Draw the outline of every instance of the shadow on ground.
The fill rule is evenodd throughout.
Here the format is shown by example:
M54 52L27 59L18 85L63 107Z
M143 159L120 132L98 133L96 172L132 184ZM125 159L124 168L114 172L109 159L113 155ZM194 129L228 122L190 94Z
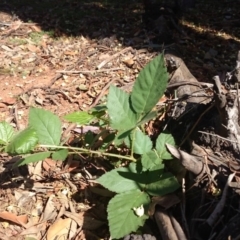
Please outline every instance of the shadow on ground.
M68 36L84 36L101 42L104 38L104 44L112 44L107 40L112 37L111 41L117 40L120 44L137 48L145 47L150 43L153 50L159 51L163 49L159 45L164 44L170 44L166 40L163 44L162 40L151 35L157 34L156 33L145 31L146 27L142 18L144 11L141 0L126 0L122 1L110 0L100 0L96 1L88 0L58 0L60 1L50 0L35 1L27 0L5 0L0 2L0 11L10 14L13 20L19 19L26 23L34 22L40 27L43 32L55 37ZM227 0L222 2L214 1L196 0L196 6L183 14L178 26L173 26L171 30L173 41L177 46L181 56L190 63L189 68L196 65L204 68L202 71L216 74L220 71L230 71L232 66L235 62L237 51L240 47L238 39L239 35L237 13L237 2L232 2L230 8ZM170 1L163 1L169 5ZM152 44L157 42L158 46Z

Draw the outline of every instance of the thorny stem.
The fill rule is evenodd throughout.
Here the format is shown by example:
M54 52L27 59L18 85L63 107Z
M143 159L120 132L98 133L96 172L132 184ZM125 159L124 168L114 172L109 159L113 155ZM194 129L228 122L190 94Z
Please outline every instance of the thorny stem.
M136 162L136 159L132 156L133 154L131 153L131 156L124 156L116 154L103 152L91 150L89 149L74 147L63 146L49 145L44 145L40 144L42 145L38 145L38 147L45 148L52 148L63 149L67 149L76 151L81 152L88 154L95 154L105 156L114 157L116 158L129 160L135 162Z

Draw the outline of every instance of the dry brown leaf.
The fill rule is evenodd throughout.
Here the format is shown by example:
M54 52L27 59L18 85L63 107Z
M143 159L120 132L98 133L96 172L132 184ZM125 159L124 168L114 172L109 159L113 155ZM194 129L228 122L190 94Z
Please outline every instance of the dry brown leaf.
M27 49L31 52L38 52L41 50L39 48L32 44L28 44L27 47Z
M79 53L76 51L65 51L64 54L67 55L73 56Z
M69 218L65 218L67 219L59 219L53 223L48 230L47 235L47 240L55 240L53 239L63 240L67 239L71 225L72 220Z
M51 195L48 200L45 208L41 218L41 221L45 221L52 220L57 216L57 211L56 213L55 205L52 201L52 199L56 196L52 195Z
M35 166L33 165L29 165L28 167L29 171L29 175L30 174L32 175L32 179L36 179L39 180L43 178L42 175L42 161L38 161L40 162L37 162Z
M28 227L19 234L21 235L37 234L38 234L42 231L46 232L45 231L47 226L47 223L46 222L32 226L26 226ZM39 237L41 236L37 237L37 239L42 239Z
M56 167L56 161L53 160L49 158L46 158L43 162L43 164L42 165L44 170L48 171L52 168Z
M7 221L10 221L17 224L23 226L24 228L28 220L28 216L26 215L22 215L18 216L12 213L5 211L1 212L0 213L0 218L1 218Z
M5 51L9 51L10 52L15 51L9 47L5 45L1 45L1 48L5 50Z
M121 61L125 64L126 64L126 66L131 68L134 64L134 60L131 58L129 59L125 59Z
M75 221L78 225L80 227L82 227L84 220L83 213L78 214L78 213L71 212L67 211L65 211L64 214L66 217L70 218Z

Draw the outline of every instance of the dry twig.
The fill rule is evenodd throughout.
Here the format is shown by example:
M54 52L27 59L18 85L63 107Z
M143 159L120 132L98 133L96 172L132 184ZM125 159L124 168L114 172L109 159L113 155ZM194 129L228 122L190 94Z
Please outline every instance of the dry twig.
M132 51L133 50L132 47L128 47L124 49L119 52L116 53L112 56L100 63L96 68L98 70L102 68L104 66L109 62L111 61L120 55L130 50Z

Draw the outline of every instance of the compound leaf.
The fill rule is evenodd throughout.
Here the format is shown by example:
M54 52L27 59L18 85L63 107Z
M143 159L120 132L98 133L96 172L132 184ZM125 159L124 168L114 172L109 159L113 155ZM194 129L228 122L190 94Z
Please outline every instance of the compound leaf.
M132 134L135 134L134 138L134 142L133 149L134 153L139 154L143 154L149 152L152 148L152 142L150 138L141 131L138 129Z
M173 192L179 188L180 186L176 178L169 172L163 173L159 176L157 181L155 181L156 177L154 172L149 172L149 176L148 174L149 179L148 180L150 183L146 185L146 190L150 195L155 196L162 196L167 194Z
M14 130L13 128L9 123L5 122L1 122L0 125L0 144L6 145L12 138L14 134Z
M162 163L162 159L160 158L159 157L155 151L152 150L148 152L143 154L141 160L142 166L147 170L152 168L157 165Z
M20 132L12 138L12 139L7 146L6 150L8 153L15 154L24 154L28 153L37 145L38 141L37 133L36 132L33 128L29 127L24 130Z
M59 118L55 115L49 111L41 109L36 108L32 108L30 109L29 118L29 125L34 128L37 133L38 139L39 137L39 143L41 144L54 145L59 145L61 136L61 123Z
M162 132L158 137L156 141L156 149L159 155L162 159L167 160L173 159L173 157L169 152L166 147L166 143L170 144L174 146L175 146L175 141L173 137L170 133L164 132Z
M148 217L144 212L142 216L138 216L135 212L135 208L136 209L142 206L147 208L150 202L149 196L145 193L138 190L134 190L132 191L124 192L117 195L111 199L109 203L107 208L109 225L111 237L114 239L119 239L132 232L137 230L141 226L143 226L144 222Z
M140 113L146 113L152 110L164 93L167 87L168 75L167 70L165 66L163 53L150 62L140 73L134 85L131 96L131 100L132 106L135 112Z
M97 181L106 188L113 192L120 193L136 189L140 189L140 183L145 183L145 175L139 174L136 169L136 165L135 163L131 163L128 167L121 167L110 171L101 176Z
M79 124L80 125L85 125L90 123L90 122L96 118L93 114L89 114L88 112L84 111L79 111L77 112L71 113L64 116L64 120L65 119L70 122Z
M53 153L52 155L52 159L55 160L60 161L64 161L68 155L68 150L66 149L62 149L60 150L59 150Z
M21 159L14 164L14 166L20 166L31 163L41 161L47 158L51 155L51 152L42 152L38 153L32 154L28 156L23 158L24 159Z
M114 86L111 86L109 92L107 102L108 114L109 114L111 126L112 128L120 131L127 130L131 129L135 127L137 122L137 116L132 110L130 106L129 98L129 94L118 88Z

